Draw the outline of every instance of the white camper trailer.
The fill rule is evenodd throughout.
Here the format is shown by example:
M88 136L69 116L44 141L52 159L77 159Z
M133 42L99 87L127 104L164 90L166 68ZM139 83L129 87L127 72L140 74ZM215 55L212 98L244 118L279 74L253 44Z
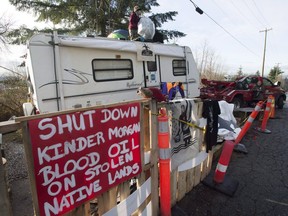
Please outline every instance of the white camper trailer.
M69 36L62 36L55 34L39 34L32 37L28 43L27 70L27 77L30 82L30 94L31 100L34 105L41 113L71 109L78 107L82 107L105 104L129 100L138 99L137 90L140 86L145 87L160 87L165 82L183 82L185 97L191 98L199 96L199 74L191 51L189 47L145 42L120 40L100 37L94 38L73 37ZM27 115L31 112L25 112Z

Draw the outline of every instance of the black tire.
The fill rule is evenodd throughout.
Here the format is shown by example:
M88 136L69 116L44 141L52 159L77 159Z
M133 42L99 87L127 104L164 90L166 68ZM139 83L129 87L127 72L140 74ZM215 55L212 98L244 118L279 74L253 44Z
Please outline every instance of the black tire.
M284 105L284 99L281 95L278 99L277 104L278 109L283 109Z
M232 102L234 105L234 109L242 108L243 106L243 99L240 97L234 97L232 101Z

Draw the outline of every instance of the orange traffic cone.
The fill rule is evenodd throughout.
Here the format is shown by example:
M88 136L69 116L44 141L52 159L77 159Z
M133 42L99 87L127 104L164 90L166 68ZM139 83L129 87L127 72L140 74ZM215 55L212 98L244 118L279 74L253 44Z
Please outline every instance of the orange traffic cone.
M250 115L248 119L245 123L237 137L236 136L235 142L234 151L239 152L246 154L248 153L248 152L244 144L241 144L240 142L251 126L253 122L256 118L258 114L262 107L263 103L262 101L259 101L255 107L253 111Z
M272 98L271 104L271 106L270 117L268 118L275 119L275 97L271 95L271 100Z
M237 145L242 139L250 127L257 116L262 107L263 103L262 101L259 101L253 111L250 115L248 119L245 123L243 127L235 140L235 145Z
M265 112L264 110L264 116L262 122L261 127L256 127L255 129L260 132L268 134L272 133L271 132L270 130L266 129L266 127L270 114L271 107L271 103L272 99L270 94L269 96L266 104Z

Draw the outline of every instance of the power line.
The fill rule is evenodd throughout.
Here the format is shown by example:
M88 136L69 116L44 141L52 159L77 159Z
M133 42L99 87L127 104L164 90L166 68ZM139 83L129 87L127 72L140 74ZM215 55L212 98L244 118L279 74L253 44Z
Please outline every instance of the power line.
M215 0L213 0L213 2L216 6L224 15L228 17L228 16L224 9L223 9L217 4Z
M240 15L240 18L246 18L244 19L248 22L258 30L260 28L257 26L253 23L252 23L250 19L247 19L247 16L243 13L242 12L239 8L240 7L237 7L233 1L233 0L228 1L230 2Z
M270 47L272 54L274 54L279 60L278 47L277 49L277 44L273 43L272 45L271 40L267 41L269 43L267 44L271 46ZM270 25L267 19L266 19L261 11L257 5L255 1L256 0L252 0L253 3L260 16L267 25L265 26L270 26ZM272 30L272 36L274 39L274 33ZM272 41L275 41L275 39L273 40L272 38Z
M254 12L249 6L246 1L247 0L245 0L243 1L246 6L250 12L261 25L265 26L265 23L264 23L259 19L258 18L255 14Z
M204 14L203 13L209 18L217 25L221 28L235 40L241 45L245 48L250 52L258 57L259 57L256 53L251 50L244 44L233 35L227 30L222 26L215 20L205 12L201 9L191 0L189 0L194 6L196 11L200 14Z
M253 0L252 1L253 3L258 12L265 22L269 25L269 22L267 21L262 13L258 7L255 1Z
M248 24L249 24L255 28L257 30L254 32L258 31L259 27L258 27L253 23L249 20L251 19L247 19L247 16L243 14L243 12L238 8L240 7L237 7L233 1L234 0L231 0L229 1L236 10L236 12L238 12L240 16L237 16L238 19L244 21ZM221 10L221 11L225 16L229 18L229 21L231 21L231 23L235 25L236 24L232 22L232 19L231 19L229 14L216 3L216 0L213 0L213 2L217 7L217 8ZM246 32L241 31L242 34L247 35L247 33L248 33L250 37L251 34L246 31ZM254 41L249 41L252 43L258 43L255 40L255 38L250 38ZM242 29L240 28L239 28L240 30Z

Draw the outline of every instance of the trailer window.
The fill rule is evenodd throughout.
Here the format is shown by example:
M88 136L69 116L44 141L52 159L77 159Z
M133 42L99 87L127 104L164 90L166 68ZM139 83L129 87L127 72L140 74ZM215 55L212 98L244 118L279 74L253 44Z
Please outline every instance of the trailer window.
M186 61L184 60L173 60L172 63L173 71L173 75L176 76L181 76L186 75Z
M132 61L128 59L94 59L92 62L94 80L99 82L104 81L120 80L133 79L134 75L133 74L133 70Z
M268 86L273 86L273 84L270 80L263 78L263 85L267 87Z
M147 67L149 72L152 72L157 71L157 66L156 61L147 61Z

